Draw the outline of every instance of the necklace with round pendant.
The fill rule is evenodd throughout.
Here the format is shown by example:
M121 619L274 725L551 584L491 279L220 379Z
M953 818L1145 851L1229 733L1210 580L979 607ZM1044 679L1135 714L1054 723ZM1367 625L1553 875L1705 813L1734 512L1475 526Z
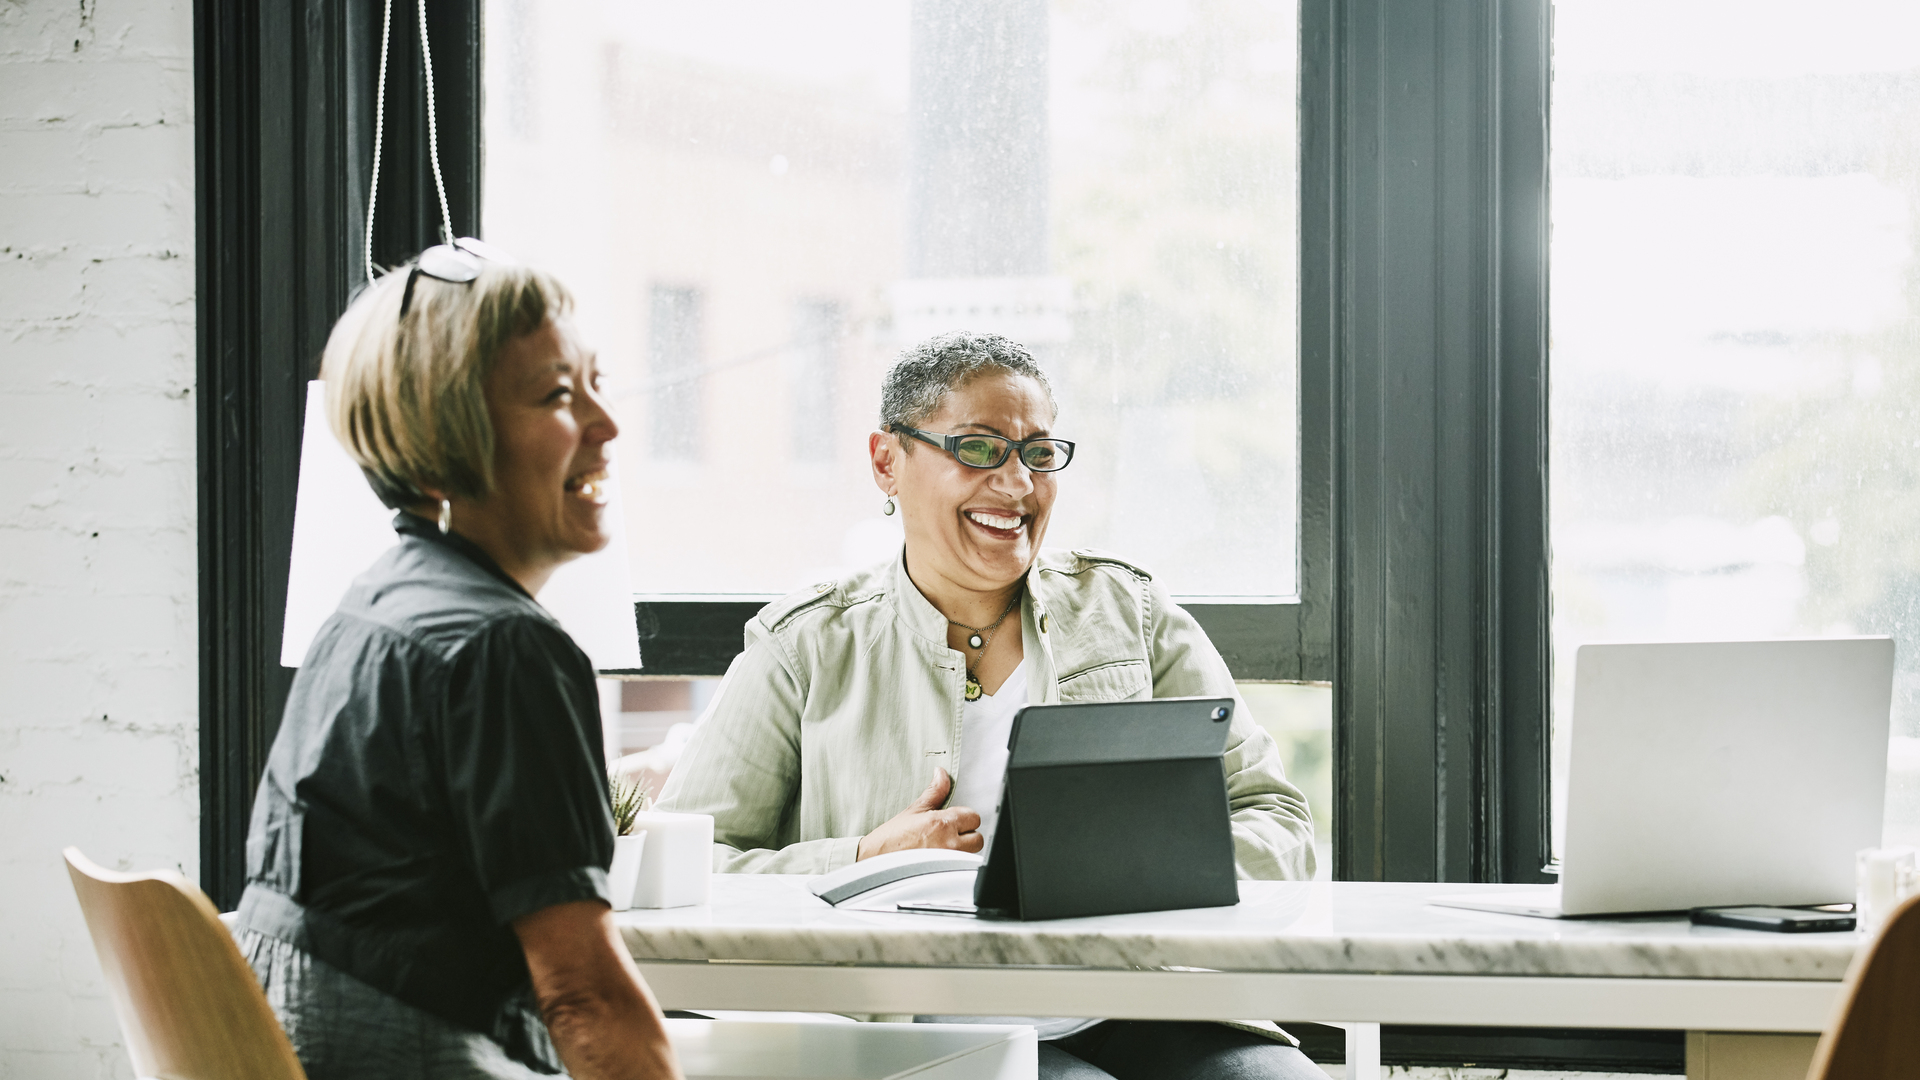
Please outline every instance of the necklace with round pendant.
M963 693L966 701L971 702L978 701L983 695L984 691L976 670L996 632L1019 603L1022 593L1017 590L1008 605L990 627L978 628L949 619L950 623L970 631L966 644L977 652L974 662L967 667Z

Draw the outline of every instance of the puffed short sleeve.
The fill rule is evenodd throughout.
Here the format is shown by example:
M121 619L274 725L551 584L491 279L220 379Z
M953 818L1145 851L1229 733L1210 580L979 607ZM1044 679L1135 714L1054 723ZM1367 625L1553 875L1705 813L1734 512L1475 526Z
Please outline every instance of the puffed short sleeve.
M614 845L597 694L591 662L560 627L529 614L497 619L470 638L457 655L450 673L445 729L438 734L453 846L468 859L499 924L562 902L611 899L606 876Z

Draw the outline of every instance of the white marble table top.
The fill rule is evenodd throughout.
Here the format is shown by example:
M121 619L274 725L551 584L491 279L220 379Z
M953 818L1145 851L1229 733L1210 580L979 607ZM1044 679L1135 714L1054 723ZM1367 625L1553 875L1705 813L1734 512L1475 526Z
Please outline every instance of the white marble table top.
M939 967L1030 966L1106 969L1200 969L1232 971L1839 981L1862 938L1856 933L1785 934L1691 925L1682 916L1557 920L1438 907L1424 902L1429 896L1499 891L1503 886L1419 883L1241 882L1241 903L1235 907L1033 922L993 921L889 911L835 909L808 893L804 876L715 875L710 904L695 907L621 912L614 917L635 960L703 960Z

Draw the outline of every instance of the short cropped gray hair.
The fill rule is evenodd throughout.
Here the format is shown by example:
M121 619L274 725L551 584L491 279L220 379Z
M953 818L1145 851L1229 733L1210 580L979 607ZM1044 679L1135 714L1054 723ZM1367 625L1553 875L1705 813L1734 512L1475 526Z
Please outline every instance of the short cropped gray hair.
M1058 409L1048 377L1025 347L997 334L957 331L935 336L903 352L887 373L883 383L880 419L881 429L894 432L896 425L917 427L939 409L947 394L981 375L996 371L1035 379L1057 414Z

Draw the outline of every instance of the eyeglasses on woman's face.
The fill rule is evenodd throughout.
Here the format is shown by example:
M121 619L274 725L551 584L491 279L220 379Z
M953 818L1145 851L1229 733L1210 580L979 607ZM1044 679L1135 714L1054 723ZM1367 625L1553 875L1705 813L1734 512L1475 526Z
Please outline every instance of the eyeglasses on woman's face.
M999 468L1016 452L1027 470L1038 473L1055 472L1065 468L1071 461L1075 446L1071 441L1045 437L1017 441L998 435L972 433L953 435L931 433L895 423L889 429L940 448L953 456L961 464L972 468L988 470Z

